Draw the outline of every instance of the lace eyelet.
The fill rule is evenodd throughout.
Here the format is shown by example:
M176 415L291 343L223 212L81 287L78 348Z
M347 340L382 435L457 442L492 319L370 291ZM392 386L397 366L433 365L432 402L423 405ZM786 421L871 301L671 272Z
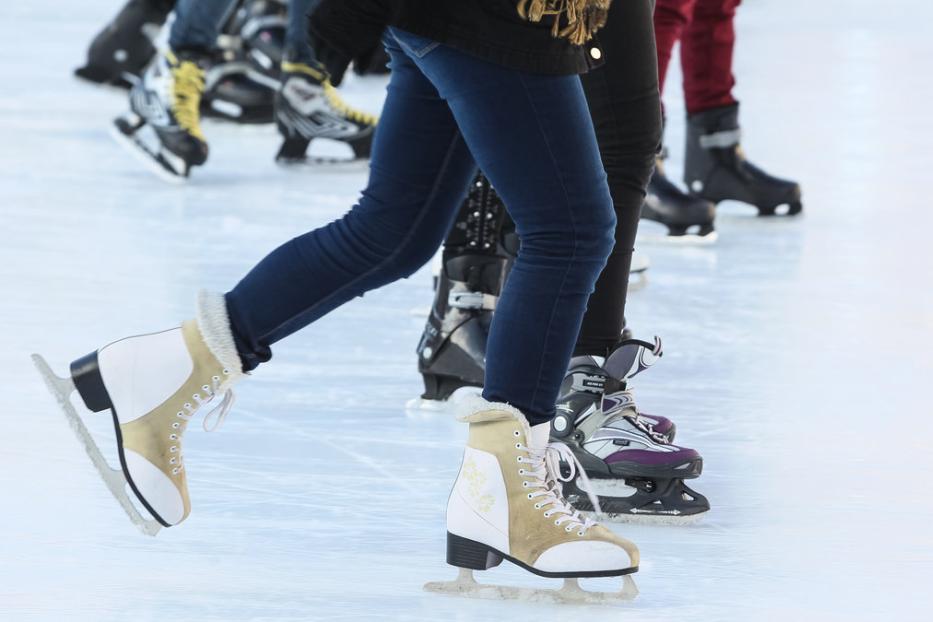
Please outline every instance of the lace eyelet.
M176 463L176 459L175 458L171 458L169 462L170 464L174 464Z
M521 463L522 461L523 463L523 458L520 456L517 457L517 462Z
M212 380L217 381L221 380L220 379L220 377L215 375L216 376L212 376Z
M223 369L222 372L225 375L229 375L230 373L231 372L227 369Z
M520 443L516 443L515 448L517 449L521 449L521 447Z
M179 469L177 468L172 469L172 475L177 475L179 471Z
M545 518L549 518L551 514L551 512L549 511L547 511L543 514Z
M169 434L169 439L172 440L177 440L178 436L175 434L171 434L170 436Z
M555 523L553 523L557 526L561 525L560 524L560 522L559 521L555 521Z
M172 453L176 453L177 451L177 447L175 446L171 446L169 450L171 454Z
M520 432L518 430L516 430L512 432L515 437L519 437L520 436Z
M196 393L193 396L193 397L195 400L199 400L200 398L200 394Z
M523 469L519 469L518 473L521 475L523 475L525 474L525 470Z
M204 390L206 392L210 390L210 387L207 385L202 385L202 390Z
M184 413L180 411L175 415L178 417L183 417L184 415Z
M185 403L184 407L189 409L193 406L189 403Z
M533 497L531 493L530 492L527 496L527 497L530 501ZM538 507L537 504L535 505L536 509Z
M565 530L568 534L569 533L573 530L573 528L569 526L565 528Z
M174 429L178 429L180 428L180 424L177 422L176 422L172 424L172 428Z
M541 504L540 503L536 503L534 506L535 509L539 509L541 508Z
M577 532L577 535L581 537L585 535L584 532L580 531L582 532Z

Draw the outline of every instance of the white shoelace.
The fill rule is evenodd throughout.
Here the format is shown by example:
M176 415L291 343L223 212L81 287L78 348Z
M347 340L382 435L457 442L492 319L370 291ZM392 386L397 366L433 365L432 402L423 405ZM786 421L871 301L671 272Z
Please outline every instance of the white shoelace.
M205 431L210 432L218 430L223 424L235 401L235 396L232 389L223 387L222 379L218 376L213 376L211 385L204 384L201 388L204 394L196 393L192 396L192 402L184 403L184 410L177 412L176 416L186 422L190 421L198 410L213 400L218 393L222 393L223 397L220 403L205 415L202 426ZM169 447L170 453L177 454L168 461L173 465L172 474L177 475L183 468L182 456L179 445L173 445ZM168 438L173 441L180 441L179 431L182 425L176 421L172 426L173 431ZM213 425L208 425L209 420L214 417ZM229 375L228 371L224 369L224 374Z
M556 515L555 522L558 526L566 522L565 531L570 532L575 528L581 537L589 528L598 524L594 520L584 517L563 498L562 489L562 482L571 482L576 475L581 478L583 485L579 487L586 492L597 514L601 512L598 499L592 494L588 479L583 468L570 448L562 443L552 442L546 448L539 450L532 449L518 443L517 448L528 453L528 458L519 457L519 461L531 468L521 468L519 474L527 478L523 483L523 487L533 489L528 494L528 499L539 499L535 504L536 509L547 508L543 515L547 518ZM563 462L569 465L569 475L565 478L561 473L560 465Z

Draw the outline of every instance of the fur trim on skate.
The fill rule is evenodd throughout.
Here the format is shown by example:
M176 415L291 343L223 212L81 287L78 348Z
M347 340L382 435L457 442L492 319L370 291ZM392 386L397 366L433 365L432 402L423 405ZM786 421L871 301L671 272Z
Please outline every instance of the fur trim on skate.
M526 440L531 438L531 430L530 425L526 417L520 410L505 402L491 402L479 396L470 396L464 398L457 406L456 418L459 422L474 423L514 419L522 425Z
M245 375L242 370L242 362L239 356L233 337L225 300L222 294L202 290L198 293L196 316L197 325L203 339L209 350L230 373L226 385Z

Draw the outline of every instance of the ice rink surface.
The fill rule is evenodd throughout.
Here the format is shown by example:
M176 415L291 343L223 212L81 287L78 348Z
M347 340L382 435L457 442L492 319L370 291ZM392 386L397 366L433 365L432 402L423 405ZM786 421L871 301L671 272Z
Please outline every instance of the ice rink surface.
M351 303L275 348L275 360L242 385L225 428L209 435L193 425L184 448L195 512L185 524L150 539L136 532L103 486L28 359L41 351L56 369L116 337L168 327L193 314L194 293L201 287L224 290L276 244L338 216L353 203L365 180L365 167L281 170L272 161L279 142L274 128L205 124L212 156L185 187L170 187L132 161L107 135L110 120L126 105L123 96L72 80L90 39L121 4L115 0L67 3L39 0L0 6L0 361L0 620L569 620L598 615L620 620L928 620L933 602L932 488L933 214L930 204L933 7L921 0L882 4L865 0L759 0L740 7L737 71L747 154L767 170L801 180L806 212L797 220L759 219L741 205L722 205L717 223L721 240L711 249L640 245L652 262L649 285L631 296L628 317L638 336L662 335L667 356L635 386L642 407L677 420L679 443L699 449L706 460L703 476L691 484L714 504L706 520L692 527L614 526L641 547L640 598L623 608L565 607L458 599L422 593L422 583L455 575L444 562L444 509L467 429L448 418L407 416L403 404L421 390L414 352L424 321L410 312L431 302L430 270ZM680 178L683 106L675 67L667 94L672 176ZM377 111L385 80L354 79L345 90L352 103ZM510 566L487 572L487 582L548 585ZM89 422L106 439L106 415Z

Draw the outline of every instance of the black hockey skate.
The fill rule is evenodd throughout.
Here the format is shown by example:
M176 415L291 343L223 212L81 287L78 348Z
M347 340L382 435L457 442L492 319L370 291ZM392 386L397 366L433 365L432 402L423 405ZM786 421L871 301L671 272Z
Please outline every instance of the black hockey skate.
M572 360L570 369L562 387L552 428L552 439L569 445L589 477L590 492L596 494L603 513L613 520L682 523L694 520L710 509L707 499L686 486L682 480L698 477L702 471L702 458L695 450L673 445L674 425L668 419L639 412L628 386L630 379L653 364L662 354L661 342L657 337L654 344L636 340L624 340L601 367L593 357L578 357ZM564 495L578 510L592 512L594 508L578 479L565 484Z
M740 132L738 122L738 103L731 106L709 110L689 117L685 165L685 182L692 195L717 203L726 200L736 200L756 206L761 216L777 215L779 206L787 205L785 215L795 215L802 211L801 187L795 182L774 177L747 161L740 145Z
M441 271L436 284L435 300L418 347L418 368L424 380L425 390L420 399L409 403L409 409L431 409L430 404L447 401L455 391L464 387L482 387L484 379L484 363L489 329L498 297L504 284L519 246L519 240L504 205L486 178L480 172L474 181L444 246Z
M312 140L322 138L344 142L352 149L355 159L367 159L370 154L373 136L378 120L375 116L356 110L345 103L330 82L323 66L318 63L311 64L287 60L282 63L282 84L275 98L275 117L278 128L284 139L276 158L277 162L288 163L303 162L307 160L307 150Z
M136 83L146 67L155 55L156 51L153 43L175 4L175 0L130 0L93 40L88 50L86 64L73 72L78 77L94 83L129 88Z
M672 241L698 243L712 243L718 237L714 229L715 207L712 203L699 197L689 195L680 190L665 174L662 156L657 159L655 168L647 188L647 195L642 207L641 219L657 222L667 227L668 231L667 240Z
M280 77L281 65L285 55L285 43L288 24L288 0L244 0L228 21L223 30L225 34L220 38L231 37L237 39L243 50L243 58L253 64L260 72L276 80Z
M170 49L158 56L139 83L130 92L130 112L115 120L116 138L144 160L160 176L170 181L179 181L188 177L191 167L203 164L208 157L208 146L200 127L199 105L204 88L204 65L208 63L206 55L189 52L175 54Z
M204 93L201 105L202 116L247 124L274 123L274 102L276 93L281 86L279 78L287 25L287 4L280 0L248 0L240 3L223 25L217 41L217 49L206 72Z
M247 124L258 124L271 123L274 119L274 99L279 83L257 71L250 63L242 60L217 60L205 71L205 90L201 104L202 116Z

